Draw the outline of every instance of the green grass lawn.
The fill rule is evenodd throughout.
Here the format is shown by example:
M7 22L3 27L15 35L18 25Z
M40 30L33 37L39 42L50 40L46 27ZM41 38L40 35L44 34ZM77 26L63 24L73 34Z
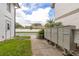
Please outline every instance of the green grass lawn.
M28 36L16 36L15 39L30 39L32 37Z
M10 39L12 40L8 40L1 42L0 43L0 56L31 56L32 54L31 45L31 41L29 40L24 40L26 39L21 40L17 39Z
M39 33L37 32L15 32L18 33Z

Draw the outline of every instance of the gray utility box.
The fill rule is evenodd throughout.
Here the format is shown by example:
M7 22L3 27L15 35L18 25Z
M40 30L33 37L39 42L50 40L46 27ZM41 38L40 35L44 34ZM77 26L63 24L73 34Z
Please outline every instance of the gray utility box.
M63 48L64 37L63 33L64 33L63 27L58 27L58 45L62 47Z
M74 42L78 44L79 44L79 29L74 29Z
M75 49L76 46L74 42L74 35L72 29L75 29L75 26L64 26L63 31L65 32L63 34L64 38L63 43L63 47L69 51Z
M52 37L51 35L51 41L55 43L56 45L57 43L57 39L58 39L57 35L58 37L57 32L58 32L57 27L53 27L51 32L52 34L51 33Z

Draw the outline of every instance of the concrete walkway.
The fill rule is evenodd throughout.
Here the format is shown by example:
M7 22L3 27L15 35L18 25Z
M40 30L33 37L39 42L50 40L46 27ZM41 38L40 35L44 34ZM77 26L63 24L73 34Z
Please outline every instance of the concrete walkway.
M62 56L62 51L60 51L51 45L50 46L46 40L34 39L35 40L31 40L32 44L32 50L33 56Z

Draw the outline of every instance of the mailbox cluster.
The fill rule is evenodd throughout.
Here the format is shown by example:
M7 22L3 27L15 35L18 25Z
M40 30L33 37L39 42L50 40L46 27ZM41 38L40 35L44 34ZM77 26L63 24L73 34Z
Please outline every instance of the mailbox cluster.
M73 50L76 46L74 42L74 34L73 29L75 29L75 26L62 26L64 27L60 27L46 28L44 31L44 33L45 39L50 40L52 42L53 42L58 45L64 49L67 49L68 51Z

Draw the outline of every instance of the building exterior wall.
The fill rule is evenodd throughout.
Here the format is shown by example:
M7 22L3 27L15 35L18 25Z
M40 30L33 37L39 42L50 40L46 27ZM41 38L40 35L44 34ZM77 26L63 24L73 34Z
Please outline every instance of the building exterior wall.
M55 6L55 18L56 22L62 22L64 26L65 25L75 25L77 29L78 27L79 29L79 3L56 3Z
M7 3L0 3L0 41L11 38L12 37L14 37L14 4L10 4L11 8L11 12L10 13L7 9ZM9 26L6 24L9 24L10 28L8 31L7 27L8 28L7 26Z

